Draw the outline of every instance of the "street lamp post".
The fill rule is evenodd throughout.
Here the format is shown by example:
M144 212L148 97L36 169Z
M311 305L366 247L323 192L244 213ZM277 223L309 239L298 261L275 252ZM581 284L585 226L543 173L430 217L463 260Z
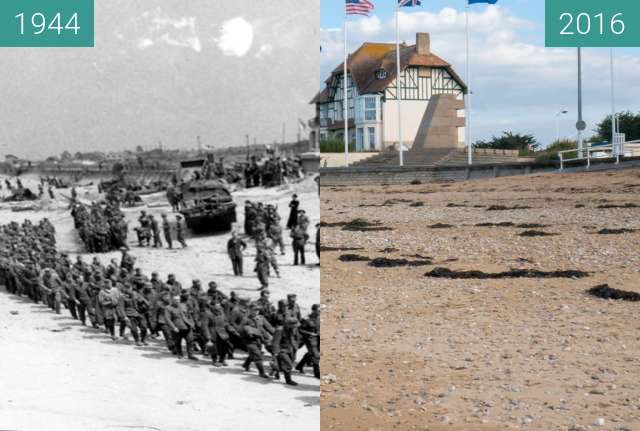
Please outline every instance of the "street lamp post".
M576 124L576 128L578 132L578 152L579 158L583 157L583 133L587 126L585 121L583 119L583 109L582 86L582 51L580 47L577 48L578 72L578 102L577 106L578 112L578 120Z
M614 64L614 51L612 47L610 50L610 59L611 89L611 107L612 111L611 116L611 139L612 151L614 155L619 156L619 150L616 146L616 135L618 131L617 128L618 128L616 115L615 94L615 87Z
M563 109L557 113L556 116L556 141L554 142L558 142L560 140L559 123L560 116L568 113L570 111Z

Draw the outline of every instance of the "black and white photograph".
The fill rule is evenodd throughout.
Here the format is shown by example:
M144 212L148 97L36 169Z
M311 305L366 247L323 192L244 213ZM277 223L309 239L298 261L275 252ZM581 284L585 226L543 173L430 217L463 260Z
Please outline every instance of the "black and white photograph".
M320 259L319 138L312 98L317 91L320 73L319 0L227 2L160 0L95 0L95 46L82 48L0 48L0 285L0 430L144 430L148 431L253 430L312 430L320 428Z

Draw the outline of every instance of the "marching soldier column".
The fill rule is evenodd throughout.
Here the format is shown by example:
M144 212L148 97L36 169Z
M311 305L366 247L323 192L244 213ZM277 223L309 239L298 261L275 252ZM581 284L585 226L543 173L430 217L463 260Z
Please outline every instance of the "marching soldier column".
M215 281L210 281L205 291L199 280L193 280L189 289L185 289L172 273L163 282L156 271L149 277L143 273L126 247L126 221L116 206L94 204L89 207L73 202L72 209L76 225L89 251L100 251L120 247L122 254L120 261L113 259L105 265L96 257L88 264L79 255L73 263L66 254L57 252L54 227L46 218L36 225L27 220L20 224L14 222L0 226L0 282L9 293L30 298L33 302L46 304L54 313L61 314L66 309L72 318L106 333L114 340L128 340L128 332L136 345L146 345L154 340L176 356L198 361L197 353L209 358L214 366L223 367L240 352L248 353L242 365L247 372L254 363L260 376L266 379L279 378L281 372L287 384L296 385L292 374L295 369L302 374L307 366L312 367L315 377L319 378L319 308L316 304L307 318L302 317L294 294L290 294L275 307L270 301L268 287L271 268L279 276L275 250L284 251L280 219L275 206L247 203L248 222L245 226L256 247L256 272L260 283L261 295L257 301L239 297L233 291L228 295L220 291ZM238 276L243 274L242 255L248 244L234 233L227 245L233 273ZM150 232L155 244L159 246L159 228L163 229L168 247L172 245L171 232L164 214L161 225L142 212L140 220ZM300 261L304 264L304 246L307 240L308 218L295 206L298 215L291 233L293 239L299 238ZM301 361L295 364L296 354L303 345L307 351ZM176 240L186 247L181 230L177 228ZM270 373L264 369L269 354Z

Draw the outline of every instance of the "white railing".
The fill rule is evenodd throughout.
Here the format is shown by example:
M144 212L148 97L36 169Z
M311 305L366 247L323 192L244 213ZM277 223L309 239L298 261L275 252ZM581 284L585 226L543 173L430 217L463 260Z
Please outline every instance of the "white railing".
M618 155L618 161L620 155L625 155L624 150L625 145L626 135L621 133L615 133L613 138L613 152L617 157Z
M601 145L593 147L587 146L581 150L577 148L575 149L559 151L558 154L560 162L560 170L563 170L565 162L576 161L586 161L588 169L591 165L591 159L615 159L615 164L618 164L620 160L620 156L625 156L625 148L627 144L640 144L640 141L625 142L625 134L615 133L613 144L605 145ZM575 157L567 158L566 159L565 154L576 153Z
M640 140L634 140L636 141L632 141L626 142L624 144L624 150L623 152L625 157L640 157Z

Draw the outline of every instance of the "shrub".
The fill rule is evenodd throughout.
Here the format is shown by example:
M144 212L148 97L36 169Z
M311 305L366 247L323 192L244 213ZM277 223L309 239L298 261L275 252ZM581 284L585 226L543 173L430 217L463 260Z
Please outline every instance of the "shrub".
M473 144L474 148L495 149L519 150L520 155L528 155L530 150L534 150L540 146L533 135L527 134L522 135L518 133L514 133L506 130L500 137L493 136L490 141L478 141Z
M320 149L321 153L340 153L344 152L344 141L340 139L328 139L320 141ZM349 146L349 152L355 152L355 143L350 141Z
M573 140L566 140L562 140L556 141L544 150L544 151L536 153L536 162L550 162L559 160L558 152L577 148L577 142ZM577 156L577 152L572 152L564 155L565 158L573 158Z

